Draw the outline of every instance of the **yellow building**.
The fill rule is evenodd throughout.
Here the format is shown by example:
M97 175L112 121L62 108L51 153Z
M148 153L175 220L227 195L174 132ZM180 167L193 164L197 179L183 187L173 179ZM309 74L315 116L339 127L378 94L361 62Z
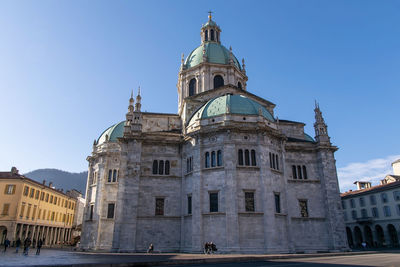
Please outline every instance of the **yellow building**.
M14 166L10 172L0 172L0 242L4 242L6 235L12 243L19 238L23 241L26 237L30 237L34 243L40 239L44 239L44 245L52 245L69 243L71 235L71 229L74 217L76 206L76 200L61 191L51 187L51 183L45 186L45 182L39 183L20 174Z

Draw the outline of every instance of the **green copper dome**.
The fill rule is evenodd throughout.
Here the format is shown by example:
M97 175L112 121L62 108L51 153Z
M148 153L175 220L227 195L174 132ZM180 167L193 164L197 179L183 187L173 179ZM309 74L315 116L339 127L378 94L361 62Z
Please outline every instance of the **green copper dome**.
M97 141L97 143L98 145L104 143L106 141L106 135L108 136L108 140L113 142L116 142L118 137L123 137L124 127L124 125L125 121L122 121L122 122L115 124L105 130L100 136Z
M228 65L229 63L230 55L230 51L220 44L215 42L206 42L192 51L186 59L184 64L186 68L191 68L203 62L203 46L205 46L205 53L207 57L207 62ZM237 59L233 54L233 60L235 65L241 70L241 67Z
M256 102L242 95L224 95L210 100L197 111L192 117L188 125L193 124L196 119L203 119L225 114L255 115L259 115L261 111L261 115L268 120L273 122L274 119L270 112L263 106Z

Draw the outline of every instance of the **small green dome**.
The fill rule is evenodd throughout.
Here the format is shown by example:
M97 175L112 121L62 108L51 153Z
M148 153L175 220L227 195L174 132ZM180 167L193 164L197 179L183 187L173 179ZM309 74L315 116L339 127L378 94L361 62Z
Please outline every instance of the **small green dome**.
M186 59L184 64L186 68L191 68L203 62L203 46L205 46L205 53L207 57L207 62L228 65L230 57L230 51L220 44L215 42L206 42L198 47L192 51ZM241 67L237 59L233 54L233 60L235 65L241 70Z
M212 20L210 19L201 27L204 28L208 26L217 26L218 28L217 24Z
M242 95L231 95L227 95L221 96L210 100L205 104L196 112L194 114L190 120L189 125L193 123L197 119L203 119L225 114L255 115L259 115L260 110L262 115L262 116L268 120L273 122L275 121L273 117L269 111L265 107L254 101Z
M115 124L105 130L100 136L97 141L97 145L104 143L106 141L106 136L108 136L108 141L116 142L118 137L123 137L124 127L125 121L122 121L122 122Z

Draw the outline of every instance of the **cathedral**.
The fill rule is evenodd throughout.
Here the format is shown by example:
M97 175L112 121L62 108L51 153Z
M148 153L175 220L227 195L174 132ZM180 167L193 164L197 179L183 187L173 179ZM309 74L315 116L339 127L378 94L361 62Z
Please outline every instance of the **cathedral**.
M85 209L81 243L82 249L122 252L144 252L153 243L155 251L201 253L206 242L214 242L221 253L294 253L347 250L347 245L334 156L337 147L331 144L326 125L318 104L315 105L315 139L304 133L304 123L278 119L274 113L275 104L248 91L246 71L244 61L239 62L231 50L221 45L221 30L209 14L208 20L201 28L201 44L186 57L182 57L177 83L178 101L178 114L142 112L140 90L135 98L131 95L125 119L109 127L94 141L92 154L87 158L89 165Z

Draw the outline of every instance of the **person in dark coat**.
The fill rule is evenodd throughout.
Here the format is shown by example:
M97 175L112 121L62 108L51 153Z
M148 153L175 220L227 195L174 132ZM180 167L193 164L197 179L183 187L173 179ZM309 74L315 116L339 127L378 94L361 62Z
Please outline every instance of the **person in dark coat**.
M16 253L20 252L19 251L20 245L21 247L21 242L20 238L18 238L15 244L16 246Z
M28 237L27 237L24 242L24 255L28 256L26 255L28 255L30 246L32 242L30 238Z
M40 238L37 243L37 246L36 255L40 255L40 250L43 244L42 240Z
M153 244L150 244L149 249L148 247L147 253L152 253L154 251L154 247Z
M10 245L10 242L7 237L4 242L4 253L5 253L7 249Z

